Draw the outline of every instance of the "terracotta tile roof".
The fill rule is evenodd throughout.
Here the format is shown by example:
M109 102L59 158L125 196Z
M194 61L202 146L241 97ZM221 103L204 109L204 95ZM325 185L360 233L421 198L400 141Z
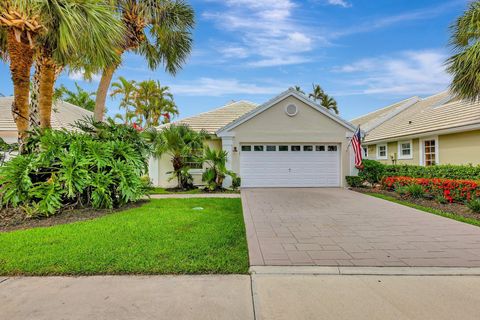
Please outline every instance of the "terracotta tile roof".
M377 127L368 132L364 142L369 142L396 139L401 137L427 134L435 131L461 127L476 124L480 124L480 102L475 102L453 99L449 92L445 91L435 95L422 99L386 121Z
M58 101L54 106L51 119L52 128L57 129L65 128L68 129L72 129L71 124L85 117L93 116L93 113L84 109L64 101ZM13 97L0 97L0 131L9 131L16 130L16 126L12 116L11 107L13 101Z
M196 131L204 130L211 134L216 133L221 128L234 121L240 117L256 108L258 105L247 101L240 101L236 102L233 102L222 107L187 118L172 122L176 124L186 124Z

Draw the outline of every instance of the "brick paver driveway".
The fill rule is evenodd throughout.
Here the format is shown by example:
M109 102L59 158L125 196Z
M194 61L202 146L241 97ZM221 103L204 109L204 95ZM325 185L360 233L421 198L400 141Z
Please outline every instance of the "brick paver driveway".
M480 228L351 191L342 189L297 189L242 189L242 196L250 256L250 265L312 265L335 266L455 266L461 267L480 266Z

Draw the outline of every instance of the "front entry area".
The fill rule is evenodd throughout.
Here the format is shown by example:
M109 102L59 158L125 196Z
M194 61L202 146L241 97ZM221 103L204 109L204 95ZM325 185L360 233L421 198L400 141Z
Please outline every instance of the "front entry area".
M240 173L242 180L242 187L340 187L340 144L279 144L257 143L254 144L242 144L240 148Z

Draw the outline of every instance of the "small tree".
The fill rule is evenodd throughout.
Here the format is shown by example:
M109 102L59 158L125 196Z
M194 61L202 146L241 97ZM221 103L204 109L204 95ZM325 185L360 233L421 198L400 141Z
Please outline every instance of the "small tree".
M144 133L146 140L152 144L153 154L158 158L165 154L170 155L173 168L172 177L177 179L178 188L184 189L188 187L188 160L203 150L204 141L209 135L204 131L198 132L192 129L188 125L180 124L171 124L159 130L152 128L148 129Z
M207 166L207 168L203 174L202 179L206 184L207 189L211 191L222 189L222 187L224 180L227 175L234 176L233 172L227 170L226 165L227 160L228 156L227 152L223 150L217 150L207 147L205 150L204 155L201 159Z

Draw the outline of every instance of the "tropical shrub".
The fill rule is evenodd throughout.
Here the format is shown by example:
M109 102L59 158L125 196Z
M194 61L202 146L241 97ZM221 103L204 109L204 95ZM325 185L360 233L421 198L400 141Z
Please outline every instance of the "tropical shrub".
M480 213L480 198L476 198L467 202L466 204L470 210L471 210L476 213Z
M409 195L414 198L420 198L424 197L425 193L425 191L422 185L414 184L410 184L412 185L406 186L406 190L408 194Z
M379 183L385 174L385 165L384 165L379 162L372 160L365 159L363 162L364 167L363 170L360 170L358 176L362 178L364 182L365 181L373 185Z
M241 184L241 179L238 175L233 172L230 173L230 174L232 178L232 189L234 190L238 190L240 188Z
M190 178L188 172L190 168L188 164L193 157L192 156L203 152L204 143L208 135L205 131L198 132L192 129L188 125L180 124L171 124L157 131L155 128L150 128L144 131L143 135L146 140L152 147L153 155L159 158L163 155L170 155L173 168L172 175L172 179L177 179L178 188L183 189L187 189L191 187Z
M109 208L118 207L139 199L146 193L146 185L141 177L146 173L149 150L137 131L130 127L114 124L113 122L101 123L83 121L77 124L77 132L62 130L38 130L32 133L26 144L27 153L17 156L0 168L0 202L1 206L22 207L29 216L41 215L46 216L53 215L66 208L78 207Z
M227 175L232 177L232 183L236 176L233 172L227 170L226 165L228 155L226 151L222 150L217 150L207 147L205 150L204 155L200 160L205 163L207 167L202 176L202 181L205 182L206 188L211 191L219 190L223 188L223 184L224 180Z
M346 179L347 183L350 187L357 188L364 186L363 185L363 178L358 176L346 176Z
M480 197L480 182L471 180L438 179L437 178L431 179L405 177L385 177L382 181L382 187L387 190L391 190L398 189L398 187L416 185L421 186L426 194L430 195L436 198L441 196L447 201L451 203L454 202L464 203L465 201L469 201L474 198Z

